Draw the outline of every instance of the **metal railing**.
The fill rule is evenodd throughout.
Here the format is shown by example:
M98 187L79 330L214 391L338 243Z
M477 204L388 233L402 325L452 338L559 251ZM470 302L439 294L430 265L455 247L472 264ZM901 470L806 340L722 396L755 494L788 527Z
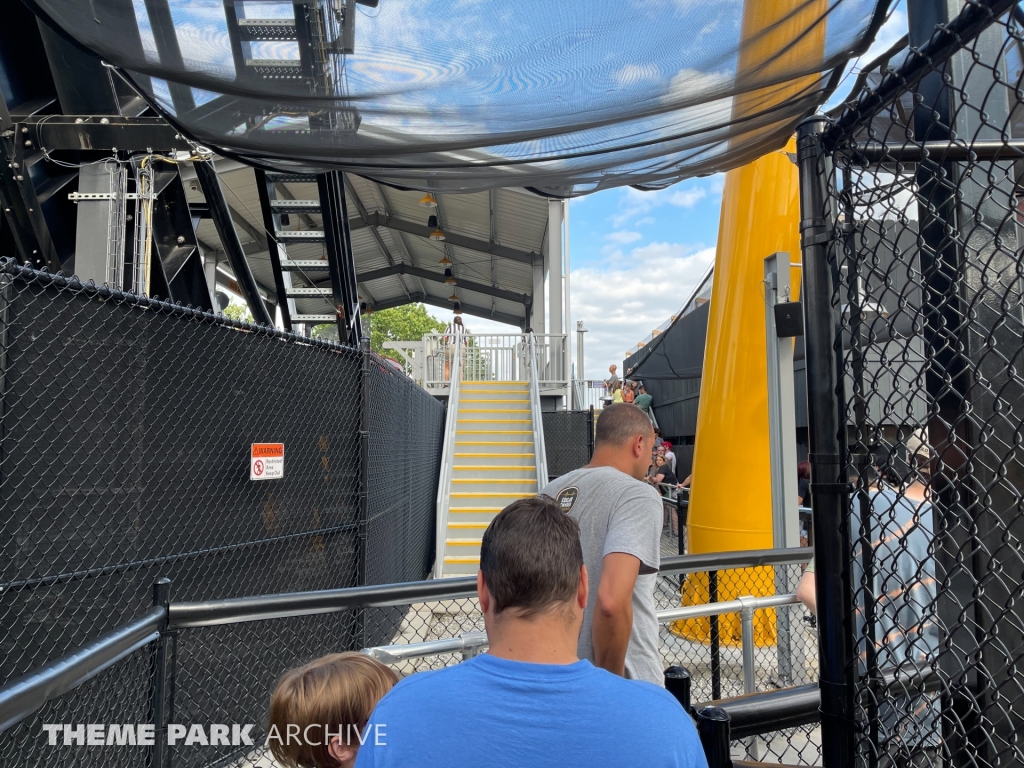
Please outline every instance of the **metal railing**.
M541 363L535 335L531 333L526 336L529 354L527 368L529 387L530 406L535 458L538 493L548 483L548 474L543 421L540 402L540 386L539 371Z
M446 417L444 439L436 505L436 526L435 537L437 554L434 561L433 575L436 579L442 576L444 560L443 555L443 543L446 538L450 503L451 483L456 440L459 399L463 360L461 355L456 353L452 355L450 364L451 378ZM461 328L457 327L452 337L453 351L462 349L463 332Z
M573 408L577 410L584 410L589 408L600 409L604 407L606 399L611 395L606 390L603 380L586 380L574 379L572 383L573 401Z
M459 344L451 333L441 334L428 334L423 337L423 353L425 364L424 383L427 388L443 389L451 380L452 363L460 349L463 358L462 375L466 381L525 381L527 374L529 344L526 334L481 334L463 333ZM568 337L564 335L531 335L534 339L538 380L546 388L568 386L568 379L565 369L565 350Z
M795 594L766 596L744 596L731 601L660 610L655 613L659 625L666 625L680 620L711 617L731 613L740 613L742 625L742 647L745 693L755 692L754 671L754 648L755 642L753 617L754 611L797 604L798 600ZM372 656L385 663L394 663L407 660L457 652L462 654L464 659L473 657L488 646L487 634L480 632L469 632L457 637L414 643L388 645L366 648L361 652Z
M158 653L167 638L184 630L278 620L291 617L476 597L476 580L473 576L396 584L189 602L169 602L170 582L163 580L155 586L154 608L134 622L106 634L30 674L0 688L0 733L30 716L48 701L71 691L144 646L157 643ZM664 575L693 573L807 562L811 555L810 548L787 550L765 550L665 557L659 572ZM702 615L714 615L733 610L741 611L793 603L790 595L725 602L716 606L698 605L659 612L666 622ZM480 644L479 634L445 639L447 652L470 652ZM395 659L419 655L424 645L408 644L404 647L385 646L376 650ZM156 665L155 696L162 697L173 679L164 663ZM157 730L162 726L158 716Z

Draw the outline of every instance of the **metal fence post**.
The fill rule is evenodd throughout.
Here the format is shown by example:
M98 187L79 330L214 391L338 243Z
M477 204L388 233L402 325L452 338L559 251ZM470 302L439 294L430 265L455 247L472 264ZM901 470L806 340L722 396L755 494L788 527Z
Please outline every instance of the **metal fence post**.
M712 700L721 700L721 671L719 618L716 613L709 618L712 689ZM718 571L708 571L709 603L718 603Z
M592 459L593 457L595 445L595 427L594 406L590 404L588 412L588 448L589 458Z
M848 675L852 673L852 630L846 613L849 600L847 556L849 536L848 487L844 475L845 425L840 418L841 385L836 367L836 311L833 305L832 270L828 254L835 227L832 163L820 140L827 124L822 116L805 119L798 128L797 139L801 213L801 243L804 283L804 300L810 458L812 469L812 497L815 538L816 582L822 723L822 754L825 768L849 768L854 752L853 711L855 690Z
M707 760L708 768L731 768L732 764L730 752L730 716L725 710L718 707L708 706L696 711L697 730Z
M174 664L174 653L168 653L169 634L164 627L154 645L152 657L152 668L151 715L154 728L154 741L151 753L150 768L165 768L170 765L170 757L167 751L167 725L169 721L170 708L168 704L168 698L173 696L173 675L169 674L168 662ZM166 610L169 604L171 581L167 578L162 578L154 583L152 595L154 607L162 607Z
M691 713L691 675L688 669L681 666L674 665L667 668L664 672L664 682L666 690L672 694L680 703L683 708L687 713Z
M366 324L361 340L361 410L359 440L359 497L356 546L357 552L357 585L367 584L367 552L369 505L369 448L370 426L370 381L371 351L369 331L369 324ZM354 619L354 634L360 648L367 645L365 621L365 609L356 609Z
M744 694L750 694L756 692L755 664L754 652L755 648L754 631L754 605L748 604L749 598L740 597L739 601L743 604L740 614L741 622L741 640L744 686ZM757 736L749 738L747 746L748 755L755 760L760 760L760 751Z

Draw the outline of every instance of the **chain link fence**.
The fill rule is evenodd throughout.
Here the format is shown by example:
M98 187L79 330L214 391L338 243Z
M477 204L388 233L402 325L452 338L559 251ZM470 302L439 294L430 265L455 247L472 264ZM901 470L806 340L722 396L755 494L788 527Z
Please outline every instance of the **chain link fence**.
M839 416L838 464L828 464L827 448L811 446L816 481L828 496L836 490L827 483L849 481L836 506L845 570L834 574L848 599L841 608L850 634L845 665L850 694L846 705L854 720L853 756L862 766L1016 766L1024 763L1019 734L1024 722L1019 666L1024 656L1024 549L1024 453L1022 437L1024 326L1024 270L1021 257L1022 185L1024 178L1024 16L1016 4L970 3L954 22L955 34L938 31L920 3L910 3L910 46L923 54L901 49L883 57L860 75L860 91L819 132L815 177L822 190L820 208L802 213L809 226L819 226L833 289L828 297L838 331L833 334L837 356L821 366L837 366L834 389L809 374L811 385L832 401ZM815 241L805 233L804 265L814 260Z
M433 559L433 521L444 417L442 405L381 359L355 349L240 323L155 300L114 292L23 268L6 259L0 263L0 510L0 683L7 682L142 614L151 604L152 584L163 576L171 580L173 601L191 601L413 580L426 577ZM277 675L286 667L332 651L362 647L375 633L390 636L402 616L381 610L371 623L359 612L182 632L171 640L178 670L171 722L240 722L263 710ZM0 735L0 765L36 765L61 759L41 734L43 722L146 723L149 670L133 683L152 652L143 649L49 707L53 710ZM285 444L284 479L250 481L249 446L260 441ZM104 750L77 751L69 764L130 765L128 752L108 761Z
M542 413L542 420L549 479L553 479L586 465L592 456L594 445L594 424L596 416L592 409L576 411L551 411Z
M252 723L253 746L214 748L202 745L172 747L174 766L239 765L275 765L265 745L267 705L276 678L289 667L330 652L346 649L357 611L181 630L177 652L183 655L190 646L210 649L232 647L232 663L250 670L251 689L239 690L234 671L208 667L193 649L191 664L177 664L177 685L207 691L175 705L172 722ZM682 665L691 671L693 703L740 695L746 692L764 692L817 681L817 637L802 605L755 610L754 664L749 670L744 667L739 613L724 613L715 620L663 621L660 634L663 666ZM378 638L380 647L454 638L484 631L483 617L474 598L427 601L384 609L367 609L367 636ZM803 726L734 742L734 757L792 764L820 765L820 735L817 726ZM779 583L796 583L803 566L795 565L714 571L723 593L742 595L772 594ZM662 573L655 592L657 609L664 610L706 601L706 597L686 585L691 582L708 584L709 573ZM446 652L401 660L390 665L400 677L462 663L462 652ZM781 621L789 621L789 639L779 642ZM274 649L262 646L267 637L283 638ZM718 627L717 638L708 634L711 625ZM374 623L373 615L385 617ZM476 646L469 655L483 650Z

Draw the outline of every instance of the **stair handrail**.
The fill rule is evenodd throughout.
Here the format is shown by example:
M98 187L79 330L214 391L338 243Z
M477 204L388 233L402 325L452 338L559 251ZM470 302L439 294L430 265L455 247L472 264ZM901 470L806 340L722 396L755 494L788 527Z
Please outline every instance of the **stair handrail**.
M456 325L449 340L447 333L443 338L452 345L452 362L450 367L449 396L446 415L444 439L436 505L436 536L434 570L434 578L442 578L450 502L452 471L454 460L462 366L464 334L461 326Z
M531 416L534 446L538 494L548 483L547 465L542 416L539 392L539 370L538 349L535 336L532 331L525 335L528 349L527 362Z

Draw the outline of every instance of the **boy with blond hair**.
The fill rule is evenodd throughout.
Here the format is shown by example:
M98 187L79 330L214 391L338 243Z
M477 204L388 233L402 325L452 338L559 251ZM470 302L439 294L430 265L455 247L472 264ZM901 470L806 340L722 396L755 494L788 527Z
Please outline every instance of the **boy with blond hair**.
M268 744L276 760L287 768L349 768L354 765L359 746L375 736L367 732L367 723L377 703L397 682L397 677L391 669L369 656L356 652L326 655L303 666L288 670L280 679L271 697Z

